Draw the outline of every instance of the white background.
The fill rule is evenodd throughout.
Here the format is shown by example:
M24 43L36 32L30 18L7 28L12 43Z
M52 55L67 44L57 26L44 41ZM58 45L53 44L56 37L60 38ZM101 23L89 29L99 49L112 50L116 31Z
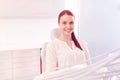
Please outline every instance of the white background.
M110 52L112 50L117 49L115 48L120 48L120 0L80 0L80 37L84 38L88 43L89 48L92 56L100 55Z

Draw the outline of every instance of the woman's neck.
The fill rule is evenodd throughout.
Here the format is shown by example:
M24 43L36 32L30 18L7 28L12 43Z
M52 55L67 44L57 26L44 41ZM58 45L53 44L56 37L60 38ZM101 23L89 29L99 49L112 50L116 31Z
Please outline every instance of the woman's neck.
M65 36L61 35L58 39L59 39L66 42L72 41L71 36Z
M67 36L60 36L58 39L63 41L67 43L67 44L72 50L72 41L71 36L67 37L69 36L65 37Z

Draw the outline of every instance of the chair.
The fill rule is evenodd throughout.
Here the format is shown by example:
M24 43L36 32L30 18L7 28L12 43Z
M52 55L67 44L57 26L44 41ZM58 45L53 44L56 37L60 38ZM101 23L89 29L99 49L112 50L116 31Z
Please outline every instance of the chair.
M46 56L45 52L46 54L46 49L48 42L45 42L42 46L42 48L40 50L40 73L41 75L44 71L45 73L45 64L46 60Z
M52 40L58 37L59 37L60 33L60 32L59 28L54 28L51 32L51 38Z

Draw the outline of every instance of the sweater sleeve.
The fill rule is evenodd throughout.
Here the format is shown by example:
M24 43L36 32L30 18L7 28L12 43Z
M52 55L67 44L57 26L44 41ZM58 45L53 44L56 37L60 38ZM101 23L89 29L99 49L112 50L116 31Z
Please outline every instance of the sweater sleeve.
M46 70L44 71L49 72L56 70L57 68L57 64L56 66L57 62L57 60L56 56L57 58L56 54L55 45L54 47L53 43L48 43L46 50Z

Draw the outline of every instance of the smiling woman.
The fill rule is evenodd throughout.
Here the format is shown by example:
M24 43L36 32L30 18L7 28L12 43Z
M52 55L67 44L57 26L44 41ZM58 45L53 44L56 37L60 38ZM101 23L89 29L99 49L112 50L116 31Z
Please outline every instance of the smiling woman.
M46 50L46 68L45 72L50 72L66 68L71 67L76 65L81 64L89 65L91 61L90 62L90 57L87 46L83 40L78 41L75 36L74 31L74 25L75 19L73 18L75 18L72 12L68 10L64 10L59 14L58 19L58 23L60 31L60 35L56 38L50 42L48 44Z

